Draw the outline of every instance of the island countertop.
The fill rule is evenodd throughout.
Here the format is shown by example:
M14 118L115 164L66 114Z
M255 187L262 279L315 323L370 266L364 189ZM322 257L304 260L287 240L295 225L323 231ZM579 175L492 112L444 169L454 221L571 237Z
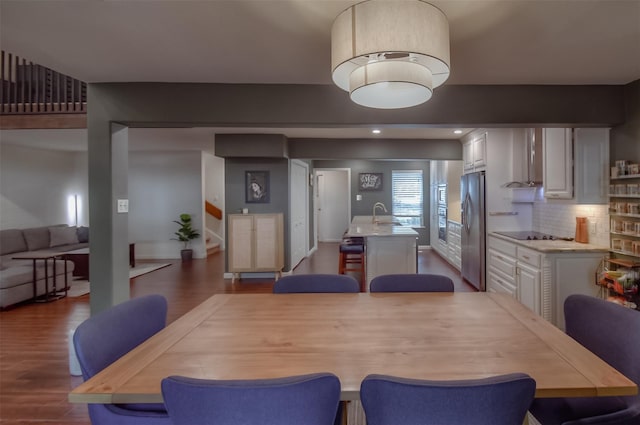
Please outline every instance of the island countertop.
M351 224L346 232L345 236L350 237L386 236L411 236L418 237L418 233L410 227L397 225L385 224L363 223L359 223L357 224Z
M574 241L554 240L520 240L495 233L490 233L489 235L518 245L544 253L577 252L600 252L605 253L609 251L608 247L592 244L579 243Z

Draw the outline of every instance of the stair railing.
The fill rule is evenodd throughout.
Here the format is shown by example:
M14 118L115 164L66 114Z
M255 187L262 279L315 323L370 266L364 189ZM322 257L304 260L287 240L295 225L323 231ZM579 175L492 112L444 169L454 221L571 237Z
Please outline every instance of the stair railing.
M49 114L86 113L86 106L87 85L83 82L27 60L11 53L0 51L0 114Z
M223 215L222 214L222 210L207 201L205 201L205 210L207 213L220 220L222 220Z

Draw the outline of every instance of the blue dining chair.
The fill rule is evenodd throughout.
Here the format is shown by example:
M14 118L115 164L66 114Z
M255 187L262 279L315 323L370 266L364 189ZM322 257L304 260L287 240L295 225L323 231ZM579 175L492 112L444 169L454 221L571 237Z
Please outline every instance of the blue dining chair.
M73 343L84 380L86 381L155 334L166 326L167 302L162 295L148 295L123 302L91 317L78 326L73 336ZM92 425L133 425L172 424L163 404L97 404L89 403L88 408Z
M353 276L334 274L301 274L299 275L291 275L285 276L275 282L273 289L273 293L359 293L360 289L358 281Z
M384 375L368 375L361 384L360 395L368 425L459 425L463 424L484 425L522 425L535 393L536 383L530 376L522 373L515 373L473 380L435 381L403 378Z
M389 274L377 276L370 281L370 292L454 292L454 284L451 278L443 275L431 274Z
M339 378L329 372L271 379L243 380L210 380L173 376L163 379L161 385L164 401L174 425L333 425L337 413L341 390Z
M598 298L577 294L566 297L564 308L566 333L586 348L605 361L635 383L640 386L640 312ZM608 425L625 425L640 424L640 395L621 397L550 398L537 399L531 407L531 412L542 425L585 425L589 424Z

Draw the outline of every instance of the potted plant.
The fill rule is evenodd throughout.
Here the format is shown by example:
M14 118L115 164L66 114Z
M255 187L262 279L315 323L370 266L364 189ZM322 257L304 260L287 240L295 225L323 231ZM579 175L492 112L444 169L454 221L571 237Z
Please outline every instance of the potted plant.
M190 247L191 240L198 238L200 235L197 230L192 228L191 218L190 214L182 213L184 214L180 214L180 220L173 220L181 227L174 233L177 237L171 239L177 240L183 243L183 248L181 251L181 255L182 261L189 261L192 259L193 251Z

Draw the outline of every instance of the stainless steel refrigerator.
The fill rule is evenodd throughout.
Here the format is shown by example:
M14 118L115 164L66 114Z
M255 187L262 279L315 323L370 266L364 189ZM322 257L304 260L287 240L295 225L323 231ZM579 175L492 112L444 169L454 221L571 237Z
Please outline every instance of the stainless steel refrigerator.
M474 173L466 174L461 177L461 212L462 224L461 245L462 275L464 279L481 291L486 291L485 281L486 277L485 268L485 247L486 243L485 230L485 172L476 172Z

